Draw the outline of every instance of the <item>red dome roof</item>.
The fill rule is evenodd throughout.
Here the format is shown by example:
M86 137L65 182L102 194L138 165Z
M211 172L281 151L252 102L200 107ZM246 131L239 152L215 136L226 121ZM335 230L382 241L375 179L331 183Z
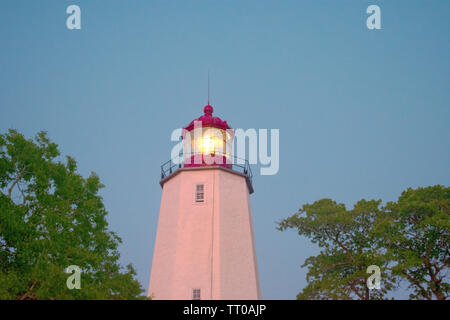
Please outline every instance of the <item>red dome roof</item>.
M199 117L200 118L195 119L187 126L184 129L188 131L192 131L194 128L194 122L196 121L200 121L203 128L204 127L212 127L224 130L228 129L232 129L231 128L227 123L227 122L222 120L218 117L216 117L212 116L213 111L213 107L209 104L204 107L204 115Z

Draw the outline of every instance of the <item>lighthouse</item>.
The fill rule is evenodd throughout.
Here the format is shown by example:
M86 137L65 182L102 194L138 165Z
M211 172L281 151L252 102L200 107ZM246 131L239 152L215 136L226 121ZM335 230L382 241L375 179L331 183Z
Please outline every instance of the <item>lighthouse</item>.
M213 115L213 107L209 104L203 108L204 114L191 122L183 129L184 151L182 162L176 163L171 159L161 166L161 181L162 193L148 295L151 299L178 300L211 300L260 299L260 289L250 201L250 196L253 192L252 175L248 161L244 160L238 161L232 154L233 129L226 122Z

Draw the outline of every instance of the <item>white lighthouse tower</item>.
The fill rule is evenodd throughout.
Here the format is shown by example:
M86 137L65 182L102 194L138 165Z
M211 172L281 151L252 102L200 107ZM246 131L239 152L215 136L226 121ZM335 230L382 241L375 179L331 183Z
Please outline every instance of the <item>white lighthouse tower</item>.
M232 139L232 131L226 122L217 117L212 116L213 108L208 104L204 109L204 115L193 121L184 129L185 148L185 163L174 165L171 160L162 166L161 178L162 194L148 295L155 299L181 299L185 300L212 299L260 299L260 290L249 194L253 193L251 170L246 160L241 166L231 161L233 157L225 151L227 143ZM193 153L186 153L192 147Z

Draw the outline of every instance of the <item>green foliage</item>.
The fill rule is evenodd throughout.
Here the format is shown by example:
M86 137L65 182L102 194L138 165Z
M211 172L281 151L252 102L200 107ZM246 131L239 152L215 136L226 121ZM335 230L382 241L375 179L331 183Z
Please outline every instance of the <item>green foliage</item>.
M387 254L396 264L391 268L394 274L406 280L413 292L409 297L416 299L445 299L449 297L449 286L447 273L450 265L450 188L438 185L425 188L408 189L402 193L397 202L390 202L386 206L383 214L377 225L377 235L387 250Z
M131 264L123 271L118 263L119 257L118 246L121 240L115 233L108 230L107 213L98 192L103 186L95 172L85 179L77 173L76 161L69 156L64 164L55 160L59 155L57 145L49 140L44 132L40 132L33 142L14 130L10 131L0 137L0 299L143 299L141 286L135 278L136 274ZM77 265L82 269L80 290L69 290L66 285L66 280L70 275L64 272L69 265Z
M308 266L307 280L309 284L297 297L297 299L381 299L394 284L394 279L386 274L387 263L382 250L375 249L377 240L371 235L373 223L379 211L380 201L370 201L362 200L357 203L352 210L347 210L345 205L337 203L329 199L323 199L310 204L306 204L295 214L279 223L278 229L283 230L290 228L298 229L298 234L309 238L322 249L319 255L310 257L305 262L302 267ZM381 268L383 283L381 290L368 290L366 283L368 275L366 272L367 267L375 264Z
M321 248L321 252L316 256L309 257L301 267L308 267L307 279L309 284L298 294L297 299L385 299L390 291L398 286L401 281L407 281L413 292L409 298L424 299L447 299L449 292L449 287L447 273L450 261L449 254L450 210L450 188L439 186L425 188L409 189L402 193L397 202L391 202L380 208L381 200L360 200L352 210L347 210L343 204L339 204L329 199L323 199L310 204L306 204L296 213L290 217L279 222L278 229L283 230L290 228L296 229L299 235L307 237ZM368 265L378 265L381 270L381 290L368 290L366 283L369 276L366 272Z

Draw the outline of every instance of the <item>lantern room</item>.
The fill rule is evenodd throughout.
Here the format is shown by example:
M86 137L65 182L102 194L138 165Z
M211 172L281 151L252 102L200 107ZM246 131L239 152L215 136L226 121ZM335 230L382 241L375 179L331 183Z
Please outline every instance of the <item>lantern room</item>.
M213 111L213 107L209 104L204 107L204 115L194 120L187 126L183 129L184 151L184 167L215 166L221 166L231 168L232 161L231 157L232 151L232 142L234 133L230 126L224 121L219 118L212 115Z
M181 171L202 168L206 169L217 168L243 175L247 182L249 193L253 193L252 178L252 172L248 160L236 157L233 153L233 143L235 132L225 121L213 115L213 107L208 103L203 110L205 114L192 121L182 130L183 148L183 158L178 158L171 159L161 165L161 177L160 184L161 186L172 177Z

